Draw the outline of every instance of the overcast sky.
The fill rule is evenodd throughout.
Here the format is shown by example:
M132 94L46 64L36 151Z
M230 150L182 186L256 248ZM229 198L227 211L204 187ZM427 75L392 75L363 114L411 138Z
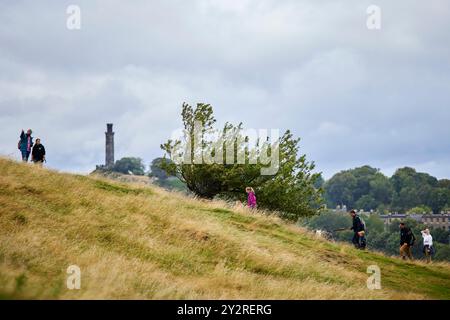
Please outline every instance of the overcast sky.
M125 156L139 156L148 163L162 153L159 147L181 124L180 113L182 103L210 102L219 121L243 122L246 128L290 129L301 138L301 150L327 178L341 170L368 164L390 175L398 167L411 166L441 178L450 178L450 2L446 0L421 1L401 0L323 0L297 1L282 0L96 1L16 1L0 0L0 154L18 159L17 140L21 129L33 128L35 137L41 137L48 151L48 167L66 171L87 173L104 162L104 133L107 121L115 124L116 159ZM72 3L81 8L81 30L70 30L66 27L67 7ZM368 30L366 9L372 3L381 7L381 30Z

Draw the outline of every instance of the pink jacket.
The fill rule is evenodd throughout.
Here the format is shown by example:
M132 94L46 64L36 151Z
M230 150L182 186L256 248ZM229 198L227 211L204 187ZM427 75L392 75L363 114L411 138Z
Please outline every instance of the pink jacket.
M256 206L256 197L254 193L253 192L249 192L248 195L248 206L251 208L255 208Z

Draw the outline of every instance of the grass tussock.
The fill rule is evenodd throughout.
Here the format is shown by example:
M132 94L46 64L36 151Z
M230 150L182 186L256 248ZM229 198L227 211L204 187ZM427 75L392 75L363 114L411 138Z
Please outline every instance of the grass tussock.
M409 263L375 253L357 251L347 245L327 242L298 227L285 223L275 216L253 212L241 207L232 208L221 202L200 201L154 187L113 182L93 177L63 174L0 158L0 298L53 299L330 299L450 299L450 266L444 263L428 265L419 262ZM378 265L381 270L381 290L369 290L366 285L368 275L366 271L369 265ZM81 290L68 290L66 284L68 275L66 271L71 264L81 268Z

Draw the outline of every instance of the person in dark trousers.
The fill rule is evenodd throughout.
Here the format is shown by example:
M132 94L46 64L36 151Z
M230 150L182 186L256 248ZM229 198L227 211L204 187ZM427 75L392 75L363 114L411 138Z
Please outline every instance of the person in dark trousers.
M424 229L426 230L421 231L422 236L423 240L423 252L426 259L426 262L429 263L431 262L431 258L434 253L433 240L432 236L428 228Z
M352 217L352 221L353 223L351 228L350 228L354 233L354 235L352 239L352 243L354 244L355 248L364 250L366 246L365 233L365 226L361 219L357 214L355 210L350 210L350 214Z
M46 154L45 147L41 144L41 140L38 138L32 150L32 159L31 159L35 164L42 165L45 160L45 152Z
M408 257L411 260L413 260L412 251L411 253L411 248L414 244L415 240L415 237L411 229L408 227L402 222L399 226L400 228L400 255L405 261Z
M22 129L20 136L20 140L18 144L18 148L21 152L22 157L22 161L27 162L28 162L29 157L32 150L33 144L32 130L28 129L26 134Z

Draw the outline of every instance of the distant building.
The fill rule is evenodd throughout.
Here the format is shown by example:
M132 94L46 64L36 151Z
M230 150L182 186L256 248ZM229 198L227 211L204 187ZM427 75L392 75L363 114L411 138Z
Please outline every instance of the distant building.
M425 215L417 214L388 214L386 215L380 215L380 218L384 221L385 225L389 225L392 223L398 223L408 218L412 219L429 227L436 228L440 228L446 230L450 230L450 214L423 214Z
M422 223L430 227L446 229L444 230L450 230L450 215L448 214L427 214L422 216Z
M379 215L383 221L386 227L387 226L393 223L399 223L407 219L407 218L412 219L428 227L444 229L445 230L450 230L450 211L442 211L441 214L433 214L429 213L419 214L407 214L391 213L383 215ZM339 205L332 211L338 213L347 212L347 207L344 205L341 206ZM372 214L377 214L377 212L373 210L369 212L363 211L365 210L360 210L358 213L365 216L369 216Z

